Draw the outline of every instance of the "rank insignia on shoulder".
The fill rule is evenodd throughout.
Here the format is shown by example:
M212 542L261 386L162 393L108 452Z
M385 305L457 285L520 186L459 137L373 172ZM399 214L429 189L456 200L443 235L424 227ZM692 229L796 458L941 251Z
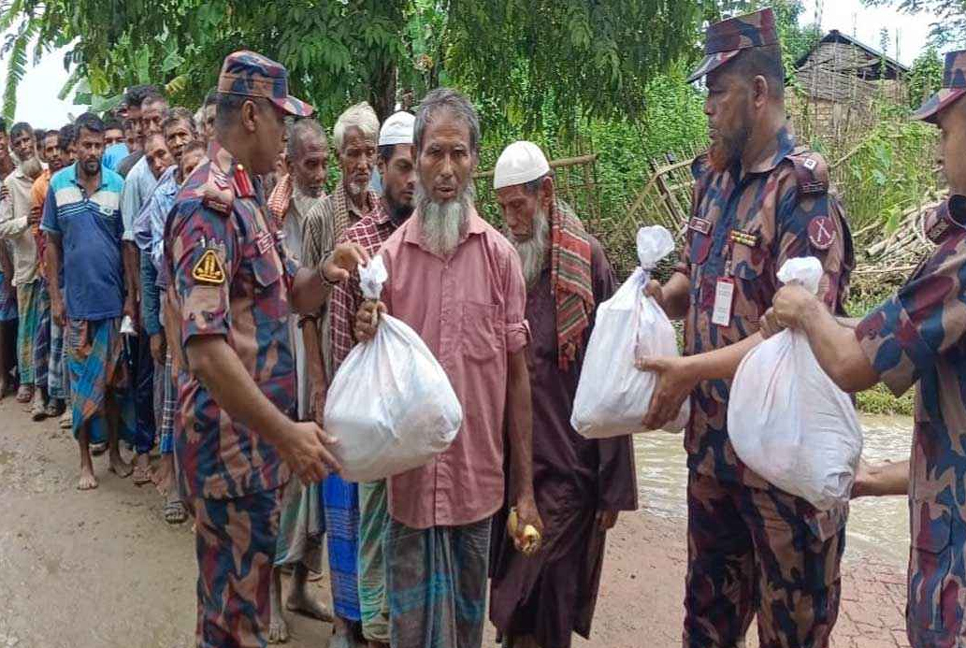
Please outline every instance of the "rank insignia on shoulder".
M232 208L233 196L231 189L227 187L221 187L214 183L207 183L202 189L202 202L205 207L222 214L229 214Z
M233 178L235 187L239 196L244 197L253 196L255 193L250 176L244 166L240 164L237 164L233 173Z
M695 216L694 216L689 220L688 227L690 229L696 231L707 236L711 231L711 224L709 220Z
M750 247L755 247L758 245L760 237L757 233L749 232L738 230L732 230L730 234L730 238L733 243L739 244Z
M221 261L213 249L207 249L197 262L192 271L192 278L201 283L215 285L220 285L224 283L226 279L226 275L223 265Z
M808 226L809 243L816 249L821 250L827 250L833 245L837 238L837 230L831 218L824 216L820 216L812 219Z

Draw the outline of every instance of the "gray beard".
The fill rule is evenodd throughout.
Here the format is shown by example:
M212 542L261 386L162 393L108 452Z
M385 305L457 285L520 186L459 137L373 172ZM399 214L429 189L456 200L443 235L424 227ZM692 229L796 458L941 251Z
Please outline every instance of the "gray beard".
M516 250L520 259L524 277L528 287L534 285L539 279L546 265L549 250L548 241L550 233L549 217L544 209L538 209L534 216L533 231L530 238L523 240L518 240L510 233L509 238Z
M349 182L346 186L347 191L349 195L353 197L357 197L363 193L367 189L368 185L363 185L362 183L354 182Z
M475 200L475 188L471 181L461 194L452 200L441 203L436 202L417 184L415 198L422 235L422 242L426 249L435 255L445 258L455 251L468 227L470 213Z

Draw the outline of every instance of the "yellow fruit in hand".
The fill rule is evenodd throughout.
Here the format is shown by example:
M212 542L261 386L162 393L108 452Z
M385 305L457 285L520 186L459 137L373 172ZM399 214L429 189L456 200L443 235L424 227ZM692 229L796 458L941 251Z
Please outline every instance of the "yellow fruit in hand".
M528 556L533 554L539 549L541 538L539 531L532 525L526 524L522 531L522 539L519 530L519 518L516 508L512 507L509 513L507 523L508 534L512 537L520 541L519 544L521 552Z

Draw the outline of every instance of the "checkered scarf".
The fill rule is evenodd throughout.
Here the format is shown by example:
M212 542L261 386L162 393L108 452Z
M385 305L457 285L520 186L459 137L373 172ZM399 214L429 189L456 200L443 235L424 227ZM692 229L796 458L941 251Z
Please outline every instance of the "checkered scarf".
M291 174L287 174L277 183L268 200L268 209L275 219L278 226L281 227L287 213L293 193L294 184Z
M558 349L558 365L563 370L567 370L576 357L582 342L582 335L589 325L589 316L595 305L595 301L592 286L591 249L589 236L578 218L570 207L562 201L557 201L550 216L551 224L551 281L556 301L556 314Z

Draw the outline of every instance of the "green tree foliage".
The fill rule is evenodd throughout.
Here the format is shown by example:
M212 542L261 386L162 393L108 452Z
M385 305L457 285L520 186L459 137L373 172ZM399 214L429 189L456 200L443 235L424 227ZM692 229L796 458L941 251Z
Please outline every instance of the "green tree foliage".
M916 108L927 98L937 91L942 86L943 69L944 63L936 49L931 47L922 52L915 60L907 77L907 81L909 93L909 102L911 107Z
M176 82L176 101L196 104L215 81L223 56L244 46L282 61L290 69L293 91L308 97L329 120L351 101L368 100L384 118L400 98L418 99L428 88L447 81L474 90L492 114L537 125L545 101L559 117L574 123L579 116L641 112L645 82L691 48L704 0L613 0L605 3L582 0L170 0L0 0L0 21L18 27L19 52L27 46L23 36L37 35L41 49L72 43L65 65L76 66L94 96L109 96L136 82Z

